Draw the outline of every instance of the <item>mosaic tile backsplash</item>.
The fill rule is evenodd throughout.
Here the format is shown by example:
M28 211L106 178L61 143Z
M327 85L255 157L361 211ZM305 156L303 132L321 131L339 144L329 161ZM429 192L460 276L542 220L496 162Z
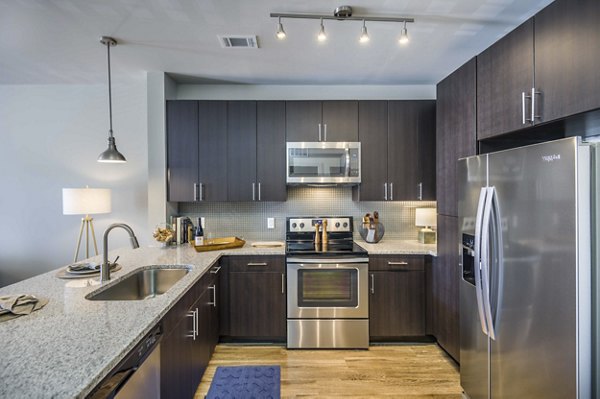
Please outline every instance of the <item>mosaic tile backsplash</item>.
M235 236L256 240L285 240L285 217L298 216L354 216L355 238L359 237L357 225L365 214L378 210L380 221L385 225L385 238L416 240L419 228L414 225L416 207L435 207L437 202L425 201L403 202L386 202L382 201L366 202L352 202L352 188L343 187L288 187L288 198L286 202L231 202L179 203L179 214L191 217L194 223L197 217L205 217L205 231L210 237ZM267 229L267 217L275 217L275 229Z

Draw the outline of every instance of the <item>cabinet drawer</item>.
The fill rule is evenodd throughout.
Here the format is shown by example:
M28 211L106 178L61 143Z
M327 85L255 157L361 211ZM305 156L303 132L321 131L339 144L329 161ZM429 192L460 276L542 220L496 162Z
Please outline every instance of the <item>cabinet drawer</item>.
M283 256L237 256L228 258L228 272L272 272L283 273L285 261Z
M369 271L424 271L424 255L413 255L389 256L385 256L370 256L369 267Z

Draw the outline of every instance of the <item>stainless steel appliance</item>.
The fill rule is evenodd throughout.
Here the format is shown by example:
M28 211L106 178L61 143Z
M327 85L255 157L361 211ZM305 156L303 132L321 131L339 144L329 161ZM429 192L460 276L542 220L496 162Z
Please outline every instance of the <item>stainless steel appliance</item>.
M305 217L305 218L287 218L286 247L287 261L287 348L352 348L367 349L369 344L368 296L368 254L364 249L354 243L352 238L353 226L352 217ZM324 225L323 220L327 220L328 241L315 240L316 231Z
M357 184L361 182L361 146L359 142L287 142L287 184Z
M591 155L594 149L577 138L569 138L460 160L458 165L459 181L459 210L461 275L460 284L460 335L461 385L469 398L591 398L591 227L590 220L591 205L590 174L594 166Z
M111 398L134 399L160 398L160 348L161 332L160 327L156 327L141 340L130 352L89 395L88 397L92 399Z

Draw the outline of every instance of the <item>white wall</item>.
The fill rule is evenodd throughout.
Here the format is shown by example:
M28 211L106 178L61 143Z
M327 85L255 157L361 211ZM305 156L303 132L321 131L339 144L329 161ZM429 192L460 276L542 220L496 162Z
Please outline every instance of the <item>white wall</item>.
M118 148L129 161L125 164L101 164L96 162L97 156L107 148L108 117L106 85L35 85L0 86L0 157L2 164L0 171L0 208L2 224L0 231L0 287L61 266L72 261L80 220L79 216L62 215L62 187L99 187L112 189L112 213L94 217L100 253L103 230L112 222L121 221L131 224L143 246L152 240L147 221L147 166L148 160L146 92L146 80L141 79L113 84L114 131ZM116 248L129 245L124 231L113 231L109 247Z

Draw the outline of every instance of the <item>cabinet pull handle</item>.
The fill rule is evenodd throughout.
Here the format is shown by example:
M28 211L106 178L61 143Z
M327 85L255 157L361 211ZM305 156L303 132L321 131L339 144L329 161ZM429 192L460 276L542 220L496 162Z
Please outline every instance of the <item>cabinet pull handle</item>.
M204 192L203 183L199 183L199 201L204 201Z
M246 266L267 266L269 265L265 262L251 262L246 264L248 265Z
M324 124L324 140L322 141L327 141L327 124Z
M199 188L197 183L194 183L193 186L193 199L194 201L198 201L199 196L198 189Z
M384 200L388 201L388 190L387 186L388 182L384 183Z
M408 264L408 262L400 261L402 262L393 262L389 261L388 264L390 266L407 266Z
M318 125L318 141L321 142L322 140L322 126L320 122Z
M196 327L197 323L197 315L195 310L193 311L189 311L187 315L187 317L192 317L193 319L193 329L191 337L195 340L197 335L197 331ZM188 337L190 337L189 334Z
M538 119L542 118L538 115L536 115L536 110L535 99L536 95L541 95L541 92L537 91L536 90L534 86L531 90L531 122L534 123L536 118L537 119Z
M531 99L531 96L529 96L525 93L527 92L522 92L521 98L522 104L522 124L525 125L529 122L531 122L531 120L529 119L527 119L526 104L526 99Z
M195 324L196 336L197 338L199 334L199 310L200 309L196 308L195 313L196 317L195 320L196 326Z
M214 285L208 287L209 290L212 290L213 296L213 301L208 303L210 305L211 305L216 308L217 304L216 299L216 285L212 284Z
M262 183L258 182L258 201L261 201L261 184Z
M282 272L281 277L281 293L284 294L285 294L285 276Z
M390 201L393 201L393 183L390 183Z
M423 198L423 184L421 181L418 185L418 200L422 200Z
M252 201L255 201L255 196L256 198L255 194L256 194L255 184L253 181L252 186Z
M213 274L218 274L222 267L221 266L217 266L217 267L211 269L210 273Z
M371 294L374 294L375 292L375 285L374 274L372 273L370 274L371 280L371 286L370 290Z

